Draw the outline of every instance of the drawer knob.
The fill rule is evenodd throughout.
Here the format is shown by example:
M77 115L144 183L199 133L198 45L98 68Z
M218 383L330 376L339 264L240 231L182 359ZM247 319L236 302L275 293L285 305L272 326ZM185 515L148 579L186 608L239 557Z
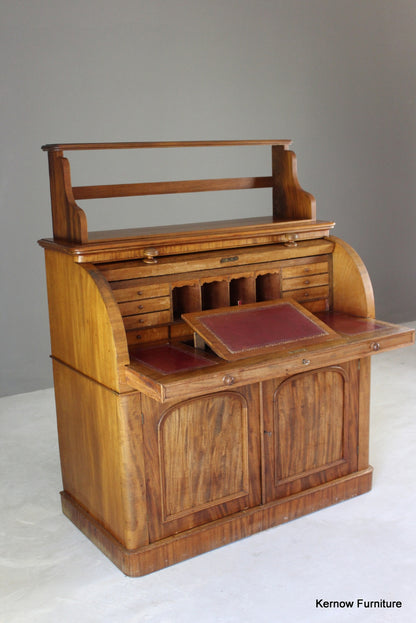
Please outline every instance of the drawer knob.
M234 377L231 375L225 375L222 380L223 380L223 384L229 386L233 385L235 381Z
M159 255L159 253L158 249L154 248L147 248L143 250L144 257L143 262L147 264L154 264L158 261L154 258Z
M300 236L296 233L292 234L287 234L282 236L281 239L284 243L284 246L289 247L296 247L297 245L297 241L299 237Z
M371 349L376 352L380 350L381 347L380 344L381 343L375 342L371 344Z
M139 310L141 310L145 307L141 304L139 304L138 307Z
M303 359L302 362L302 364L308 366L306 365L310 365L311 361L308 359Z
M310 284L310 280L308 279L307 279L303 281L304 285L308 285Z

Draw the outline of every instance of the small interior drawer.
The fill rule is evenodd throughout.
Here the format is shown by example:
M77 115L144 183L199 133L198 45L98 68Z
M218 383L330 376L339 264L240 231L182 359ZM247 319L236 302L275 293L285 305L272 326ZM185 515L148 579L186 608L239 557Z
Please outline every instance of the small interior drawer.
M126 302L119 305L122 316L127 316L162 310L166 310L170 309L170 299L169 295L164 297L158 297L147 299L138 299L140 300Z
M305 275L310 275L324 273L328 273L329 268L327 261L323 261L319 262L315 262L302 264L291 266L283 267L281 273L282 279L286 279L298 277L301 277Z
M321 274L316 274L304 275L300 277L289 278L284 278L282 281L282 291L286 291L325 285L329 285L329 277L328 273L323 273Z
M129 280L125 281L112 283L113 294L117 302L132 301L156 297L169 296L170 291L168 283L159 283L148 285L143 285L137 280Z
M169 329L166 325L165 327L159 327L143 329L133 329L126 331L127 341L128 345L145 344L152 342L168 341L169 337Z
M126 330L131 329L147 327L168 323L171 319L171 314L169 309L164 311L160 311L135 315L127 316L123 317L124 327L125 325Z
M282 298L286 298L289 297L294 299L299 302L307 301L309 300L325 298L329 297L329 286L321 286L317 287L309 287L301 289L294 290L290 290L282 292Z

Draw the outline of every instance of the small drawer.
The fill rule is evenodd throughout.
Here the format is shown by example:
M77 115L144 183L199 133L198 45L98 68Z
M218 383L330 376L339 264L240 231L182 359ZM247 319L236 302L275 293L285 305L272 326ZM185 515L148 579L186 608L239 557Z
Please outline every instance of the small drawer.
M126 330L133 329L139 329L156 325L168 323L171 319L170 309L165 311L161 311L134 315L123 317L124 327L125 325Z
M170 307L170 296L164 297L158 297L133 301L126 302L119 305L122 316L127 316L162 310L168 310Z
M321 287L316 287L294 290L289 290L281 293L283 298L292 298L300 302L317 299L328 298L329 296L329 286L319 286Z
M159 327L140 330L130 330L126 332L128 345L144 344L153 342L164 341L169 339L168 332L168 326L164 327Z
M281 273L283 279L298 277L322 273L328 273L328 261L323 261L321 262L315 262L306 264L302 264L291 266L283 267Z
M130 280L123 282L112 283L113 294L117 302L132 301L150 298L169 296L170 292L169 288L169 284L165 283L161 284L143 285L139 284L137 285L133 285ZM121 283L123 287L120 287Z
M323 273L321 274L315 274L306 276L290 278L291 279L285 278L282 281L282 289L283 291L320 286L324 285L328 285L329 281L329 277L328 273Z

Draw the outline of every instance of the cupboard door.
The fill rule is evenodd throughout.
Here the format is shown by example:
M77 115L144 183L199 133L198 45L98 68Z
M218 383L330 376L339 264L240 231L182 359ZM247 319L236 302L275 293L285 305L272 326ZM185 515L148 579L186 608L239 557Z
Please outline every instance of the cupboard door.
M189 399L166 408L149 398L143 396L143 413L146 461L146 473L150 540L154 541L176 533L223 517L260 503L260 459L258 386L250 386L245 388Z
M359 374L357 361L331 366L285 378L265 382L263 387L264 413L265 496L267 501L288 496L338 478L357 470L357 428L358 424Z

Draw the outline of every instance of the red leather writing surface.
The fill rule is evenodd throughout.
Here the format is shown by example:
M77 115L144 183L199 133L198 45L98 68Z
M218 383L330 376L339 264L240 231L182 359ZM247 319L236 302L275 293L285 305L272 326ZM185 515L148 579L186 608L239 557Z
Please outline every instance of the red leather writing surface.
M203 367L213 365L215 362L201 355L167 344L141 348L130 351L131 359L135 360L148 366L163 374L167 374L189 370Z
M222 313L210 315L201 319L201 324L214 333L232 353L240 353L254 349L286 343L329 334L323 328L316 324L289 303L242 311L238 313Z
M361 318L351 316L347 314L328 312L316 313L316 316L336 332L348 335L353 335L378 330L384 328L382 324L373 319Z

